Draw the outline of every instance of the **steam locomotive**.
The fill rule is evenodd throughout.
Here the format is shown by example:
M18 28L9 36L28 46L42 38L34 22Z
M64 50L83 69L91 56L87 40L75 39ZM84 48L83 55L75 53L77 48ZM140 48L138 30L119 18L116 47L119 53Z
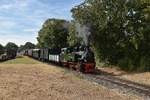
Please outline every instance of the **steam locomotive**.
M25 55L26 55L35 59L48 62L51 62L62 65L63 66L85 73L89 73L94 72L95 68L95 59L94 54L90 48L86 46L80 46L76 47L61 48L60 50L60 48L50 49L46 48L42 49L30 49L25 51Z

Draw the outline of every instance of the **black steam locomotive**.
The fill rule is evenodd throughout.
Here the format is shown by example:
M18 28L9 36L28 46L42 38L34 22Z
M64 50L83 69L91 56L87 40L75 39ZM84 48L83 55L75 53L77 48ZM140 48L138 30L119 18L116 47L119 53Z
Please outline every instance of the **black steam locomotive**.
M41 60L42 61L53 62L61 65L67 67L77 70L81 72L90 73L88 72L93 72L95 69L95 61L94 54L90 48L86 46L80 46L76 47L72 47L57 49L59 48L55 49L50 49L46 48L42 49L30 49L25 51L25 55L29 56L35 59Z

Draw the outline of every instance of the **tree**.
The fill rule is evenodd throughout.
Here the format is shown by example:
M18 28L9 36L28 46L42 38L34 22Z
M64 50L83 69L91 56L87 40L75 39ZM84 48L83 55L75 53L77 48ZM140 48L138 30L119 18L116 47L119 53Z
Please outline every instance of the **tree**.
M149 47L150 34L149 36L150 28L150 14L150 9L149 11L150 5L148 1L149 0L85 0L85 2L73 8L72 11L74 19L80 23L81 24L86 25L87 23L90 24L91 31L93 40L92 42L95 49L97 55L101 61L108 62L109 64L113 64L123 66L124 69L131 69L131 70L139 68L138 66L144 66L144 69L145 67L150 65L150 56Z
M5 49L8 50L12 50L17 51L18 50L18 46L14 43L10 42L6 44Z
M0 55L4 53L4 48L0 43Z
M67 42L68 30L68 23L70 23L64 20L56 19L48 19L43 25L42 29L39 31L37 41L38 39L38 46L42 48L61 48L67 46Z
M26 49L34 49L36 47L35 44L31 43L32 42L28 42L24 44L26 45L23 46L24 51Z
M15 43L9 42L5 47L7 55L14 58L15 57L18 50L18 47Z
M36 48L35 44L34 44L30 42L26 42L25 44L20 46L18 50L19 52L27 49L35 49Z

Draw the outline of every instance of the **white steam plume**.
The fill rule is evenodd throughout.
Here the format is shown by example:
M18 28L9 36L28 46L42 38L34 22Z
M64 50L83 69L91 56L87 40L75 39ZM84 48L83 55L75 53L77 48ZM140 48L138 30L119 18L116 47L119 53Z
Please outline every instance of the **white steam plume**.
M84 42L85 45L89 45L89 41L90 43L89 38L91 33L90 30L89 25L82 25L79 23L77 23L75 24L76 28L77 33L78 31L78 36L82 38Z

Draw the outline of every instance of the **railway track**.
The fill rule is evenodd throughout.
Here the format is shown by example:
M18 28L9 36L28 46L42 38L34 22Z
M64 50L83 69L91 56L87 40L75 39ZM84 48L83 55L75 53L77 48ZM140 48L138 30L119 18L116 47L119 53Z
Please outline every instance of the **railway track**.
M150 98L150 88L148 88L144 86L138 85L134 83L126 81L119 79L119 80L114 78L106 77L96 77L96 79L101 81L102 80L109 82L110 82L117 85L122 86L125 88L129 88L133 90L131 91L134 91L144 94L144 96L149 96Z
M109 75L97 74L87 74L77 73L75 74L83 78L84 79L86 79L90 81L95 82L95 83L100 84L111 89L114 89L118 91L118 92L122 92L123 94L127 94L131 95L131 94L143 97L144 99L145 100L150 100L150 86L148 85L141 84L134 82L123 79L118 78L114 76Z
M70 71L68 68L64 68L67 70L72 73L78 77L85 79L90 81L104 86L111 89L118 90L116 91L120 92L124 94L128 94L131 95L131 94L143 97L144 99L145 100L150 100L150 86L148 85L138 83L134 82L124 79L119 78L111 75L109 74L104 73L100 73L100 71L90 74L84 74L80 72L78 72L74 70ZM58 67L60 67L59 65Z

